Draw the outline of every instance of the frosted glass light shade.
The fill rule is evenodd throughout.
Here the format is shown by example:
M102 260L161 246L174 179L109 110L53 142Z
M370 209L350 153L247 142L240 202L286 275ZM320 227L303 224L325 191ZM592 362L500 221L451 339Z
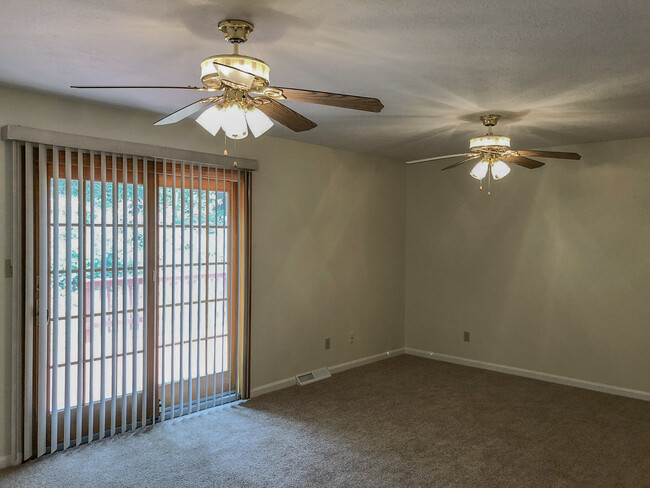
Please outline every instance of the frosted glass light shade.
M267 131L273 126L273 121L265 114L260 110L254 107L247 109L245 114L249 129L256 138L262 135Z
M485 161L481 161L476 164L470 173L472 177L478 180L482 180L487 174L489 168L489 164Z
M264 61L247 56L231 54L221 54L223 55L211 56L203 60L201 64L201 78L218 73L217 66L214 65L215 62L225 65L237 68L241 70L252 74L264 80L268 83L269 79L270 68Z
M487 135L475 138L470 140L470 149L480 148L487 147L510 147L510 138L504 136L494 135Z
M504 177L509 174L510 170L509 166L500 159L492 164L491 169L491 173L494 180L498 180Z
M215 105L214 105L203 112L196 120L203 128L214 136L218 133L221 128L224 115L223 113L223 109Z
M242 139L248 136L248 132L245 113L242 107L236 102L231 102L223 111L222 127L228 138L235 139Z
M228 81L244 88L249 89L255 79L255 75L251 74L223 65L217 65L216 69L220 79Z

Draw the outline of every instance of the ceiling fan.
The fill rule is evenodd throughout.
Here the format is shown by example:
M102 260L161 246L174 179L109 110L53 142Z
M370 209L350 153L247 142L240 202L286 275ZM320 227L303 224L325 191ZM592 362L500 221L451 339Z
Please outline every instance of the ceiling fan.
M186 106L157 121L154 125L165 125L174 123L201 112L196 121L212 135L216 135L221 128L230 139L241 139L247 137L249 128L255 137L259 137L273 125L272 119L296 132L306 131L317 127L315 123L278 101L282 100L304 102L379 113L384 107L378 99L365 97L309 90L271 86L269 80L270 68L264 61L239 54L239 45L246 42L254 27L252 23L241 20L223 20L218 25L226 40L233 44L233 53L210 56L201 62L201 81L204 86L70 86L79 89L131 89L135 88L156 89L178 89L210 92L209 96Z
M481 115L481 120L488 130L486 135L470 139L469 146L470 152L409 161L405 164L416 164L445 159L467 157L441 169L448 170L472 161L478 161L471 171L469 175L481 181L487 176L495 180L501 179L510 173L510 167L505 163L512 163L530 169L538 168L546 164L528 157L529 156L547 158L578 160L582 158L578 153L531 150L519 150L511 149L509 137L493 134L492 129L497 123L501 115Z

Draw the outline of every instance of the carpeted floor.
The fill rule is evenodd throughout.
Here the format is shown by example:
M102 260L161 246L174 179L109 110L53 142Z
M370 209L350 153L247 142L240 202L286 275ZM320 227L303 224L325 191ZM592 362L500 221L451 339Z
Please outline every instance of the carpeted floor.
M402 356L341 373L315 384L278 391L234 406L214 409L49 456L0 473L0 486L29 487L145 486L150 487L360 487L650 487L650 403L414 357Z

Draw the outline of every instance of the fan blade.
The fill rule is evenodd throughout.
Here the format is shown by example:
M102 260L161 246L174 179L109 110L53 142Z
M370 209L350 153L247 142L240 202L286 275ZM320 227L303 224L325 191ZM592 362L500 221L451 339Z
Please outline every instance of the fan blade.
M457 154L441 156L416 160L408 161L404 163L406 164L417 164L438 160L459 157L472 155L474 153L460 153L462 154Z
M448 166L444 168L442 168L442 171L454 168L468 162L473 160L479 158L479 155L473 155L472 157L465 159Z
M277 87L288 101L293 101L317 104L373 112L380 112L384 107L380 100L373 98L342 94L300 89Z
M516 164L524 167L530 169L540 168L538 167L544 166L544 163L534 160L521 156L512 155L510 156L503 156L501 159L506 162Z
M217 71L220 79L230 82L247 90L250 89L255 79L255 75L241 69L220 63L216 62L213 63Z
M70 88L81 89L179 89L201 91L214 91L210 89L205 87L181 86L156 86L124 85L118 86L70 86Z
M582 156L576 153L564 152L543 151L533 150L516 150L517 153L523 156L531 156L563 159L580 160Z
M298 113L278 102L272 99L267 99L265 103L258 105L257 108L266 114L266 115L296 132L300 132L310 130L317 126L317 124Z
M206 98L193 103L186 106L168 115L162 119L158 120L154 125L165 125L175 123L199 111L204 108L207 108L209 103L214 99L211 98Z

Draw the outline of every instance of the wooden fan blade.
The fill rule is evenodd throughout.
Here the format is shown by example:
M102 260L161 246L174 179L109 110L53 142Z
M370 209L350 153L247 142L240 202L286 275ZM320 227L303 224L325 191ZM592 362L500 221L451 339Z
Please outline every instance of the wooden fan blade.
M461 165L473 160L479 158L479 155L474 155L471 157L452 164L444 168L442 168L442 171L454 168Z
M523 156L531 156L563 159L580 160L582 156L576 153L564 152L543 151L533 150L517 150L517 153Z
M208 88L204 87L182 86L151 86L129 85L122 85L118 86L70 86L70 88L81 89L179 89L199 91L212 91Z
M342 94L301 89L277 87L277 89L281 90L286 100L324 105L371 112L380 112L384 107L380 100L373 98Z
M405 164L418 164L437 160L446 159L465 156L473 155L475 153L462 153L458 154L448 155L443 156L414 160L405 162Z
M509 156L503 156L501 159L506 162L516 164L524 167L529 169L533 169L538 168L544 165L544 163L524 157L520 155L518 156L513 155Z
M193 103L186 106L176 111L157 121L154 125L165 125L175 123L209 106L209 102L213 101L213 98L206 98Z
M317 126L317 124L282 104L272 99L266 99L266 103L258 105L257 108L266 114L267 116L284 125L295 132L300 132L310 130Z

